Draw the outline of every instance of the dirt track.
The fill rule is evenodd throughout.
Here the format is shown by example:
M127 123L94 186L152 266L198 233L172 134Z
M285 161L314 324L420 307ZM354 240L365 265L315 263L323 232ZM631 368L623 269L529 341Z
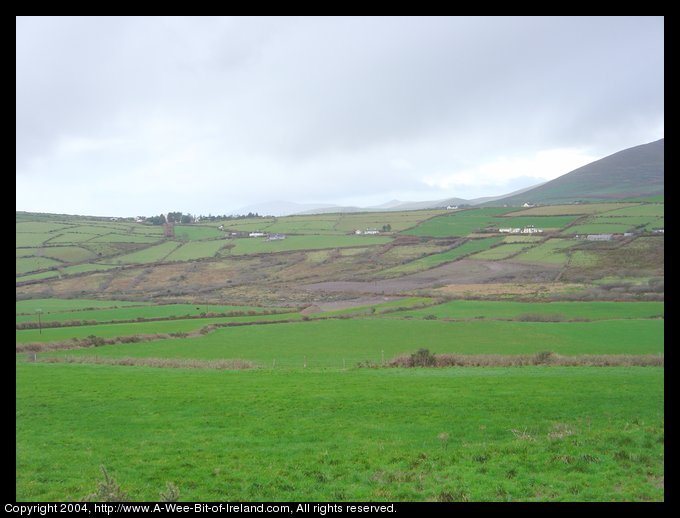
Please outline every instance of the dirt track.
M419 289L440 287L452 284L476 284L487 283L552 281L559 272L559 267L536 266L505 261L501 262L469 260L465 259L437 267L426 271L404 276L400 278L367 282L357 281L338 281L309 284L300 287L306 290L335 292L378 293L394 294Z

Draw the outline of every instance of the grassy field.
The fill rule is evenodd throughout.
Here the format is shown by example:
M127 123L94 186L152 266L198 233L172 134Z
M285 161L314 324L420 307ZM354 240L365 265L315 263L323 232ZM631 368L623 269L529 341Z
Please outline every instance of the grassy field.
M74 246L50 246L42 249L43 256L53 258L60 261L69 262L79 262L88 260L93 258L97 255L85 248Z
M403 233L412 235L437 237L456 236L465 236L472 233L487 229L491 230L506 227L524 227L532 225L538 228L547 229L559 229L573 222L578 217L574 215L548 216L531 215L527 216L517 216L512 209L504 208L484 208L480 209L469 209L433 218Z
M17 363L16 378L16 501L77 501L95 490L102 464L132 500L155 501L168 482L176 483L183 501L400 501L485 501L664 500L664 413L663 368L577 368L397 369L337 371L224 371Z
M16 301L16 314L33 314L37 309L41 309L44 313L76 311L93 308L112 308L149 305L151 303L143 302L116 300L72 299L60 299L52 298L50 299L35 299Z
M187 261L204 258L214 257L221 248L224 247L227 242L224 240L214 240L210 241L194 242L185 243L165 257L165 261Z
M501 260L520 252L531 246L531 243L515 243L511 244L503 244L475 254L470 256L471 259L494 260Z
M46 257L24 257L16 259L16 273L21 274L62 265L62 262Z
M132 323L99 324L68 327L62 327L43 329L25 329L16 331L16 340L18 344L31 342L42 343L63 341L75 338L81 339L93 336L108 339L123 336L176 333L181 332L195 332L208 325L235 322L251 322L273 320L293 320L301 318L299 313L290 313L286 314L201 318L168 320ZM97 353L101 352L99 347Z
M410 235L437 237L460 236L466 236L471 233L485 228L490 225L494 217L511 211L513 209L501 208L485 208L483 209L471 209L455 212L430 219L411 229L403 233Z
M44 310L41 317L43 322L57 321L61 322L71 320L94 320L104 322L120 320L133 320L137 318L179 318L187 316L200 316L201 314L212 313L248 312L259 313L273 310L269 308L246 306L222 305L190 304L137 305L129 303L121 307L70 311L49 312ZM16 322L37 322L37 313L28 311L27 314L17 315ZM276 312L284 312L285 309L278 308Z
M401 317L422 318L434 316L438 318L453 319L508 319L531 315L541 315L554 317L564 320L582 319L593 320L618 319L634 319L657 318L664 315L664 302L542 302L538 303L507 301L490 301L456 300L420 309L396 312L387 314L388 317Z
M520 262L555 264L566 264L569 258L564 250L579 243L579 241L567 239L550 239L513 257L513 261Z
M42 329L16 329L16 354L16 500L21 501L77 501L96 490L102 464L132 500L155 501L170 481L180 489L180 501L664 501L664 367L625 367L641 362L640 354L664 364L663 234L601 242L547 236L497 235L476 231L527 225L573 232L593 225L663 227L663 204L601 203L544 207L335 214L239 219L175 226L175 238L163 237L163 228L110 218L17 213L17 326L36 326L39 309ZM438 355L501 355L512 363L525 354L525 366L409 368L393 366L422 347ZM236 230L287 234L280 242L230 236ZM617 355L619 367L604 367L581 355ZM379 236L353 235L352 230L381 229ZM48 327L73 320L95 323L68 327ZM558 366L557 355L580 366ZM556 361L534 366L544 356ZM45 266L56 270L34 273Z
M225 233L217 228L220 225L212 225L208 226L198 225L175 225L174 230L175 238L182 240L189 240L193 241L210 239L223 238Z
M112 261L116 264L142 264L155 262L163 260L167 256L173 251L181 245L179 242L173 241L167 241L160 244L149 247L132 253L117 257Z
M503 237L491 237L487 238L469 240L464 243L445 252L430 255L415 260L402 265L385 270L383 274L405 274L425 270L449 262L453 261L488 248L502 241Z
M549 205L530 208L512 213L517 216L551 216L574 215L584 215L617 210L629 207L638 207L642 206L632 203L625 203L616 202L612 203L591 203L583 204Z
M607 320L591 322L554 322L477 321L449 322L438 320L421 320L352 318L348 320L327 320L224 328L204 336L162 340L142 343L109 345L96 348L96 354L90 349L67 351L59 354L89 355L95 354L100 357L144 357L210 359L244 359L257 362L263 366L272 366L274 359L279 367L300 368L306 360L309 367L339 368L367 361L377 363L424 347L436 353L485 354L532 354L547 350L564 355L591 354L663 354L663 320ZM92 334L108 338L121 334L122 329L127 334L167 332L162 330L164 324L176 331L196 330L212 319L89 326L43 330L42 336L35 330L17 331L17 342L65 339L75 336L85 337ZM269 319L286 318L272 314ZM266 318L251 316L252 320Z
M384 244L391 241L391 237L381 236L315 235L305 235L303 236L288 236L285 240L268 241L264 238L242 238L233 240L234 247L224 251L225 255L242 255L300 250L334 248Z

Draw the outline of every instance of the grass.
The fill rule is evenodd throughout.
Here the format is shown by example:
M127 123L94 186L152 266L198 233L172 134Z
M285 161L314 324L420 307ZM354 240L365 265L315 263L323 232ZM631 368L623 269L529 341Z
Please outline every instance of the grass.
M63 262L79 262L88 260L93 258L96 256L91 251L81 247L73 246L61 246L57 247L52 246L43 248L43 255L46 257L50 257Z
M154 501L169 481L178 487L183 501L462 501L621 501L664 500L664 371L657 368L618 368L540 367L466 369L365 369L329 372L272 370L222 371L207 369L162 369L122 366L24 363L16 365L16 501L77 501L95 490L102 464L132 500Z
M574 204L552 205L543 206L525 209L512 213L517 216L551 216L574 215L585 215L611 211L621 209L628 207L636 207L638 204L628 203L621 203L616 202L612 203L590 203Z
M55 312L74 311L92 308L109 308L150 305L146 302L142 302L119 300L70 299L64 299L50 298L48 299L40 299L22 300L16 302L16 314L33 314L37 309L41 309L46 313Z
M234 247L227 251L226 255L244 255L262 253L269 253L298 250L335 248L384 244L391 241L391 237L380 236L317 235L306 235L302 236L288 236L285 240L268 241L264 238L242 238L233 240Z
M220 238L224 238L225 233L217 228L219 225L215 224L210 226L188 225L175 225L174 230L175 238L182 240L188 240L193 241Z
M160 236L150 235L152 236L127 233L123 234L115 233L106 233L108 234L98 235L91 240L94 242L127 243L147 243L149 244L158 242L161 238Z
M169 261L187 261L204 258L214 257L219 250L226 245L226 240L212 240L214 241L193 242L185 243L170 253L164 260Z
M134 252L113 258L109 260L105 260L106 262L110 261L117 264L125 263L126 264L143 264L161 261L173 251L180 246L180 243L173 241L167 241L160 244L153 246Z
M43 311L42 322L57 321L61 322L71 320L94 320L104 322L119 320L133 320L137 318L164 318L194 316L209 313L250 312L261 313L271 308L267 308L248 306L195 304L179 304L145 305L134 306L128 303L125 307L86 310L51 312ZM17 315L16 322L38 322L35 312L30 312L26 315ZM278 313L286 310L278 308Z
M472 259L491 260L501 260L518 253L531 246L531 243L516 243L512 244L503 244L475 254L469 257Z
M28 329L16 331L16 342L20 344L29 342L44 343L69 340L73 338L86 338L92 335L103 338L112 338L123 336L159 334L165 334L183 332L194 332L208 325L235 322L249 322L273 320L294 319L300 319L299 313L289 313L289 314L202 318L194 319L183 319L130 323L102 324L71 327L63 327L43 329Z
M405 274L428 269L445 263L450 262L488 248L502 241L503 237L491 237L487 238L469 240L460 245L445 252L430 255L386 270L382 273L389 274L395 273L398 274Z
M550 239L545 242L529 249L513 257L513 261L518 262L540 263L551 264L566 264L569 257L565 252L566 249L580 242L579 241L567 239Z
M19 274L26 273L48 268L62 265L62 262L46 257L22 257L16 259L16 273Z
M457 236L463 236L486 229L493 230L505 227L524 227L532 225L538 228L547 229L555 229L564 227L574 221L578 216L515 216L513 209L503 208L484 208L480 209L469 209L433 218L404 233L412 235L436 237Z
M583 319L592 320L657 318L664 315L664 302L531 302L456 300L424 308L390 313L385 315L392 318L399 317L423 318L433 315L438 318L451 319L511 319L526 315L533 315L556 316L563 320Z
M658 354L664 351L662 320L608 320L592 322L556 322L473 321L455 322L420 320L370 319L355 318L346 320L327 320L224 328L204 336L162 340L135 344L108 345L96 348L97 357L157 357L203 359L220 359L239 358L254 361L266 366L276 361L277 366L301 368L305 359L310 367L333 367L350 366L366 361L378 363L390 358L423 347L435 353L485 354L532 354L546 350L565 355L592 354ZM52 335L65 339L77 333L83 337L93 334L107 338L119 335L165 332L172 326L172 331L187 331L205 325L210 319L165 322L167 328L159 326L157 322L92 326L88 328L59 328L43 330L43 341L48 341ZM38 330L17 331L17 342L39 341ZM68 353L91 355L89 348ZM276 319L283 316L272 315L268 317L250 317ZM122 334L120 326L130 326Z
M55 236L53 234L43 233L16 233L16 247L36 247L42 245L46 241L50 239Z
M471 233L485 228L490 225L494 217L512 211L512 209L502 208L485 208L481 209L470 209L443 215L425 221L414 228L402 233L411 235L435 237L462 236L466 236Z

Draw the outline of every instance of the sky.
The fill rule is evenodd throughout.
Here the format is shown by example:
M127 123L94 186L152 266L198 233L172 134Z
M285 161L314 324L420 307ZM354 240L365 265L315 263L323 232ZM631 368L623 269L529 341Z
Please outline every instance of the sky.
M617 151L664 137L664 17L323 17L287 18L175 17L17 17L16 28L16 210L103 216L147 216L174 211L196 214L230 214L271 201L368 206L393 200L418 201L500 195L551 179Z

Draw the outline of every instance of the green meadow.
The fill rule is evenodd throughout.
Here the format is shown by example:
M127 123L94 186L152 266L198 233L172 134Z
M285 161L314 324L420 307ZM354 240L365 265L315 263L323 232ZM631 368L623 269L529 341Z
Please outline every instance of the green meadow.
M643 501L664 499L664 374L662 368L598 368L562 367L409 369L357 369L327 372L311 370L227 371L112 366L21 363L16 368L16 501L77 501L96 490L102 464L131 500L154 501L169 481L178 487L181 501Z

